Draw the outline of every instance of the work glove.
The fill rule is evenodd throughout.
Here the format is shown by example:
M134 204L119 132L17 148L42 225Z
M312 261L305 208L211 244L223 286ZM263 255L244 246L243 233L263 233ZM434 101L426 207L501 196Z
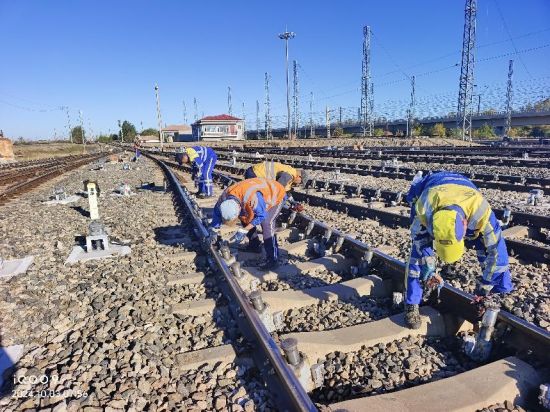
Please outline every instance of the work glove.
M230 240L233 242L240 244L244 239L248 232L246 229L242 228L241 228L232 236Z
M293 211L299 212L303 212L304 210L304 206L302 204L298 203L292 203L290 209Z
M423 258L424 261L421 267L420 278L421 281L426 281L430 279L435 273L436 267L436 260L434 256L427 256Z

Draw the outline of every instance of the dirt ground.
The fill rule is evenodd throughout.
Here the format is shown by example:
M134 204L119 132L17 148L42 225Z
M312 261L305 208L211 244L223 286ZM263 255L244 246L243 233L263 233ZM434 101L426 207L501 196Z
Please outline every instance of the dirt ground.
M45 158L83 154L84 150L83 146L79 144L61 143L30 143L28 144L14 144L13 148L15 156L15 160L20 161L33 160ZM87 153L98 151L101 146L93 144L95 145L87 145L85 149Z

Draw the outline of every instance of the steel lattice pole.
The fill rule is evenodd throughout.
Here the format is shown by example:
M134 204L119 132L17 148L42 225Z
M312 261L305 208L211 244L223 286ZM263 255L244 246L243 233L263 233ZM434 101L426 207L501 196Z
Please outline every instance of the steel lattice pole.
M157 84L155 84L156 103L157 107L157 118L158 122L159 132L160 150L163 151L163 140L164 140L162 128L162 118L161 116L160 105L159 88Z
M466 131L471 129L471 120L469 116L472 110L472 105L474 81L475 49L476 25L477 0L466 0L465 11L465 16L462 51L461 69L457 110L457 128L461 130L462 139L466 140Z
M260 112L260 105L258 100L256 100L256 136L258 140L261 138L261 131Z
M300 120L299 107L299 98L298 75L298 65L296 60L293 60L293 114L294 132L294 136L298 138L298 132Z
M271 134L271 118L270 107L269 84L269 79L270 77L268 72L266 72L265 75L265 124L266 140L270 139L272 137Z
M369 102L370 98L369 94L370 78L370 47L371 35L370 26L364 26L363 31L363 49L362 66L361 89L361 104L360 108L361 112L361 125L364 138L367 134L367 128L370 123L369 114Z
M411 97L409 109L408 114L408 131L409 137L413 137L413 128L415 109L416 100L415 99L415 76L411 76Z
M507 85L506 104L506 115L505 126L503 131L505 136L509 136L510 131L511 127L512 115L512 108L513 86L512 82L513 72L513 60L509 60L508 79Z
M231 86L228 86L228 94L227 98L228 106L228 114L231 115L232 115L232 101L231 90Z

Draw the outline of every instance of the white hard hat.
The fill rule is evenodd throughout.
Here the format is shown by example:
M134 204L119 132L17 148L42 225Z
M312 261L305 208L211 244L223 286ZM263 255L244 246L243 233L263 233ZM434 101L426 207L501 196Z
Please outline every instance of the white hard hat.
M240 210L240 204L236 200L232 199L224 200L220 205L220 210L221 216L223 221L230 221L235 219L239 216Z

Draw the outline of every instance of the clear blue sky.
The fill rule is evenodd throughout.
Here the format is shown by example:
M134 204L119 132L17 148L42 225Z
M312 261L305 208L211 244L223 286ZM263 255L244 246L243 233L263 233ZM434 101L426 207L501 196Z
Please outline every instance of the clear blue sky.
M308 1L120 1L0 0L0 128L10 137L51 138L56 128L58 136L66 134L66 115L56 107L69 105L72 125L76 124L79 108L83 111L86 129L91 128L94 134L117 130L117 119L127 119L139 127L156 127L154 84L159 82L163 123L183 123L182 100L186 101L189 120L193 118L193 97L199 100L199 115L227 112L227 85L232 86L233 110L240 117L244 101L249 128L255 128L255 101L260 100L263 122L264 72L269 71L272 77L271 96L275 126L285 123L284 43L276 37L286 27L297 34L290 44L290 58L299 61L302 120L309 117L309 94L314 91L316 116L320 116L327 104L333 109L343 105L350 114L358 106L361 69L362 27L369 24L372 29L372 73L375 90L375 113L398 113L409 98L410 88L406 75L417 75L418 104L453 110L456 105L459 71L453 64L459 62L462 38L464 0ZM546 93L550 79L550 0L478 0L478 20L476 84L490 86L487 98L503 106L508 59L515 59L514 79L518 85L517 99L522 100L521 94ZM513 56L502 55L536 47L540 49Z

